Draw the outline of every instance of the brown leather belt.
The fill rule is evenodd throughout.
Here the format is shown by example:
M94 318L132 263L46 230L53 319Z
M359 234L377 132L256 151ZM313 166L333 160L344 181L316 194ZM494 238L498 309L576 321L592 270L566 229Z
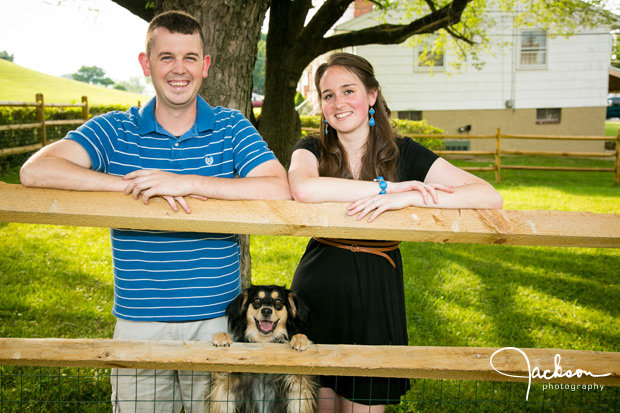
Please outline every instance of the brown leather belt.
M352 251L353 252L364 252L380 256L388 260L395 269L397 267L391 257L384 252L398 249L400 242L398 241L363 241L343 239L321 238L314 237L315 240L327 245Z

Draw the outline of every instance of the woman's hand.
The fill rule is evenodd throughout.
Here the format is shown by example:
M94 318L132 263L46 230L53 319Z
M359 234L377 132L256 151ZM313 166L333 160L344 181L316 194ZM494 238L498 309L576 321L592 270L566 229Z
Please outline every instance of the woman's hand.
M383 212L389 210L396 210L404 208L408 206L424 204L428 206L429 197L434 204L438 204L438 191L442 191L448 193L454 193L454 188L438 184L428 184L418 181L409 181L396 190L401 189L406 186L409 190L402 192L393 191L389 194L381 195L375 195L361 199L348 206L348 216L358 215L357 219L360 220L372 212L368 220L370 222L377 218Z
M397 193L411 191L419 191L422 195L425 204L428 204L428 195L430 195L435 204L437 201L437 190L443 191L449 193L454 193L454 187L433 183L426 183L414 180L412 181L394 182L390 182L388 188L388 193Z

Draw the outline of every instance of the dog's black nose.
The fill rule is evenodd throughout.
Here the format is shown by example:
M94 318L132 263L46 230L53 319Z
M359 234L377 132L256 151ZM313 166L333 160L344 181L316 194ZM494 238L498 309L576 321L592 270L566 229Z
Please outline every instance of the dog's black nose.
M262 308L261 311L261 315L262 313L263 317L270 317L272 314L273 310L270 308Z

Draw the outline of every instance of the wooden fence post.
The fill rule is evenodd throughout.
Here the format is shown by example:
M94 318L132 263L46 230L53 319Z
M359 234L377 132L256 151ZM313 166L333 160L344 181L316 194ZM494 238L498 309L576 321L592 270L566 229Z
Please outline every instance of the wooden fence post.
M496 139L495 160L495 168L496 166L495 175L495 181L496 183L500 183L500 169L501 165L500 150L500 128L496 128Z
M35 97L37 104L37 122L41 124L39 128L41 136L40 141L43 146L47 145L46 129L45 120L45 112L44 97L42 93L38 93Z
M82 96L82 102L84 106L82 108L82 118L85 123L89 118L89 110L88 97L86 96Z
M620 184L620 129L617 134L616 143L615 147L616 151L615 169L614 176L614 185L617 185L616 186Z

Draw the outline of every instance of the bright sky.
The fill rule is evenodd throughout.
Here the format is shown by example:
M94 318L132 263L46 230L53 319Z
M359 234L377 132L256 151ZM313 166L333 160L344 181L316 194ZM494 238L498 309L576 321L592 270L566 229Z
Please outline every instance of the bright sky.
M140 52L144 50L144 41L148 23L109 0L0 0L0 51L6 50L10 54L14 54L14 63L27 68L55 76L74 73L83 65L90 66L98 66L104 69L108 77L118 81L128 80L132 77L143 76L137 57Z

